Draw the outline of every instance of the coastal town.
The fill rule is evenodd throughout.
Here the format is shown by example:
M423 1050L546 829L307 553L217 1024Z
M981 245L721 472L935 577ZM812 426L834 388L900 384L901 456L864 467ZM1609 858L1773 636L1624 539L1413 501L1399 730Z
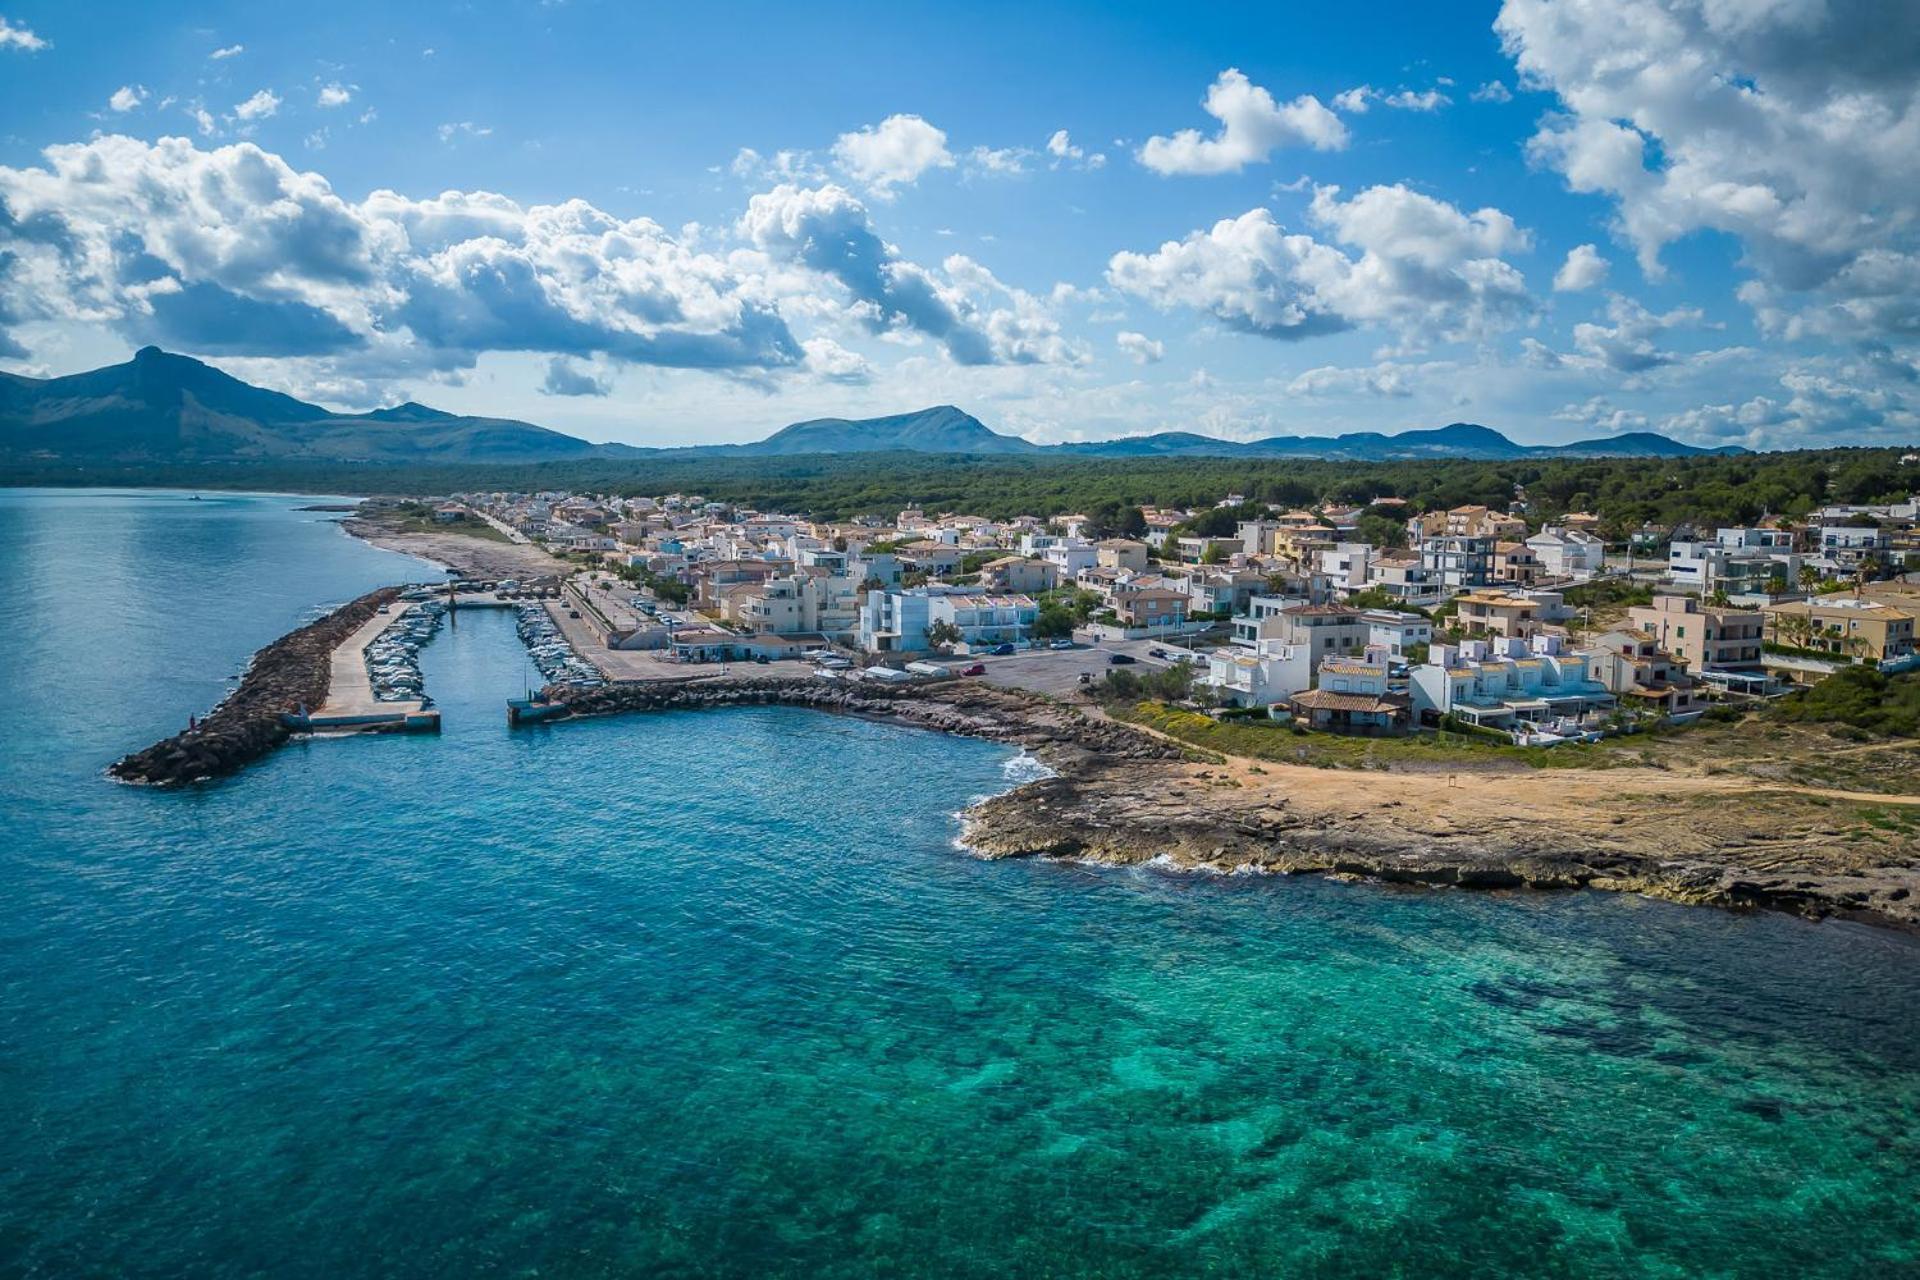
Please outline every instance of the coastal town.
M555 492L454 494L409 509L446 537L511 556L464 566L523 573L533 551L551 555L546 610L583 665L610 682L708 677L747 663L829 679L901 682L973 677L1050 696L1071 696L1166 672L1159 692L1216 718L1254 718L1312 732L1392 737L1444 729L1532 747L1588 741L1696 719L1718 705L1760 704L1855 665L1894 675L1920 667L1914 639L1920 596L1902 576L1920 560L1920 496L1877 506L1836 505L1747 527L1640 529L1610 543L1595 513L1534 517L1522 489L1505 511L1479 505L1418 512L1396 497L1286 511L1230 494L1209 509L1136 508L1003 519L909 508L888 516L826 522L678 494L626 497Z

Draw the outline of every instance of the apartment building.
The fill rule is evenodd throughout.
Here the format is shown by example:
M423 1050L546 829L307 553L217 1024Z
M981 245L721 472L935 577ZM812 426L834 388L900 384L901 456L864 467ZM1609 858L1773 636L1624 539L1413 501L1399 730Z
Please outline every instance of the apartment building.
M1649 633L1659 647L1685 662L1691 672L1738 672L1758 674L1762 671L1762 651L1765 615L1758 610L1733 607L1712 607L1691 596L1657 595L1651 605L1634 607L1628 612L1631 628Z

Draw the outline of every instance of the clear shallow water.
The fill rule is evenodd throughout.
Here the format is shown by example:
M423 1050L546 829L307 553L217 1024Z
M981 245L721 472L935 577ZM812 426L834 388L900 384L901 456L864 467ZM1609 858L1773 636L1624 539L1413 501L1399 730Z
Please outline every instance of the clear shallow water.
M952 850L955 809L1003 784L1010 753L987 745L784 709L612 720L507 734L502 703L529 671L507 616L465 615L427 649L422 668L447 720L444 737L323 742L289 748L228 784L182 796L114 786L99 769L211 703L251 651L320 606L419 571L277 498L0 494L0 568L28 607L10 620L0 775L0 1275L666 1274L1887 1275L1920 1269L1920 946L1889 934L1597 896L1484 896L976 861Z

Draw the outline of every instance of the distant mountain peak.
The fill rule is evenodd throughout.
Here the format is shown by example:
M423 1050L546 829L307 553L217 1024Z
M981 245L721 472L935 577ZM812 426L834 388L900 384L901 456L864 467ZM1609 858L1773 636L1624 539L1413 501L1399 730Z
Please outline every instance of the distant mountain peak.
M362 416L371 420L397 423L443 421L451 420L460 416L412 401L407 401L397 405L372 411Z
M1044 446L993 430L956 405L940 404L905 413L866 419L822 418L794 423L755 443L664 450L597 444L521 421L453 414L411 401L363 414L341 413L242 381L191 357L147 345L127 362L50 380L0 374L0 453L135 462L281 461L409 463L516 463L651 455L775 456L903 452L1010 456L1284 458L1366 461L1447 458L1494 460L1565 457L1686 456L1744 451L1735 447L1707 450L1644 431L1556 446L1525 446L1484 425L1460 422L1391 434L1357 431L1333 437L1276 436L1244 442L1173 431L1101 441Z
M903 451L937 453L1026 453L1039 448L1022 438L998 434L958 407L948 404L895 415L867 419L821 418L791 424L759 442L735 447L737 452L771 455L811 453L857 453Z

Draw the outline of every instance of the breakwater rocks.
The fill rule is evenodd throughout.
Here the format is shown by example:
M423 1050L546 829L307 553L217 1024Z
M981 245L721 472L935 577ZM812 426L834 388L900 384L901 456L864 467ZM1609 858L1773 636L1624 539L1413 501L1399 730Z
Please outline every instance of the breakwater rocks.
M110 776L131 783L174 787L209 780L234 772L278 746L290 735L279 719L283 714L320 707L328 695L332 652L384 605L397 599L400 588L388 587L363 595L322 618L284 636L257 652L238 686L193 728L118 760L107 769Z
M795 706L857 715L1022 746L1056 769L1089 767L1093 761L1174 761L1183 755L1177 747L1112 722L1094 719L1076 708L973 680L952 680L913 685L884 685L859 681L783 677L749 677L610 684L588 691L557 684L546 691L575 715L761 705Z

